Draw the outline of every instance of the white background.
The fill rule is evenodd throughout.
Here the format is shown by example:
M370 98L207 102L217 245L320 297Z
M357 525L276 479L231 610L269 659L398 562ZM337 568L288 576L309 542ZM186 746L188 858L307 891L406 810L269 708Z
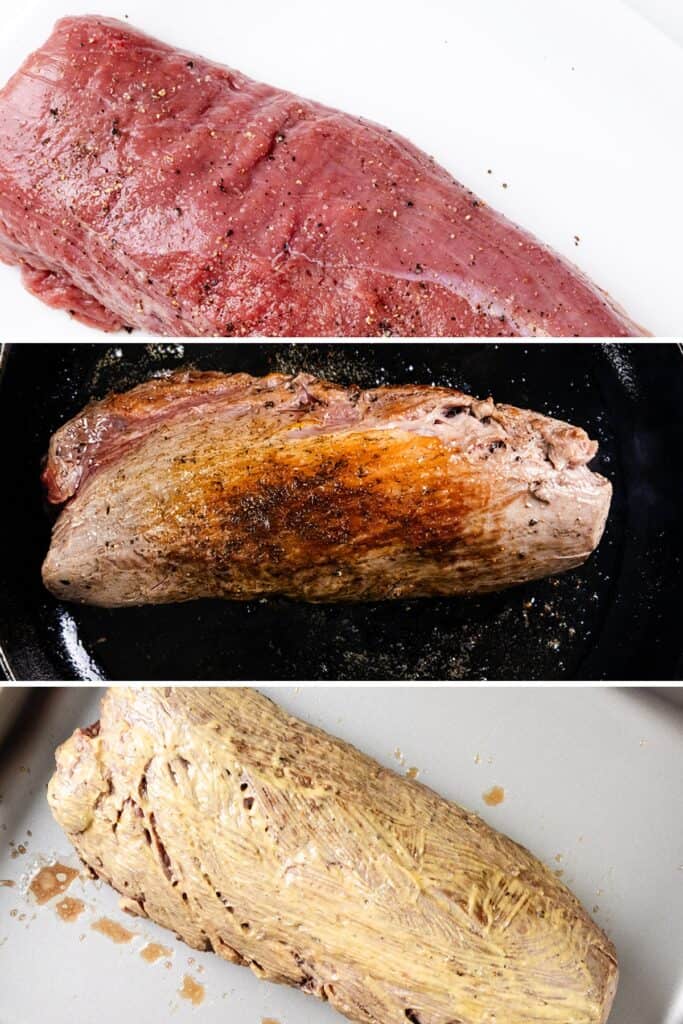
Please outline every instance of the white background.
M683 710L653 695L609 689L517 688L285 688L265 690L288 710L344 738L399 772L416 765L420 781L470 808L556 869L616 944L622 976L609 1024L683 1024L683 776L681 769ZM107 886L75 882L69 893L83 898L90 907L76 924L60 923L51 905L37 907L17 889L0 888L0 1021L4 1024L103 1024L173 1021L179 1024L261 1024L262 1018L273 1018L282 1024L344 1024L341 1015L303 993L259 981L246 969L227 964L214 955L196 953L150 922L127 917L118 910L116 897ZM48 811L44 789L54 766L54 748L75 729L97 719L97 694L86 688L58 692L11 759L0 755L0 878L22 878L40 856L56 855L75 866L76 857ZM90 923L105 913L138 933L129 945L117 946L89 929ZM137 952L151 938L173 948L172 969L144 964ZM185 972L206 984L206 1002L197 1010L176 996ZM481 796L494 785L505 787L505 800L499 807L486 807ZM12 860L8 841L28 841L28 854ZM393 757L396 747L404 753L403 767Z
M163 0L68 0L23 0L3 5L0 78L4 81L47 36L54 21L63 14L98 13L123 18L161 39L238 68L249 75L382 123L409 137L493 205L577 263L650 332L671 336L683 329L683 47L683 4L678 0L475 0L345 0L338 4L309 0ZM0 267L0 300L5 340L94 339L97 334L23 293L16 269Z

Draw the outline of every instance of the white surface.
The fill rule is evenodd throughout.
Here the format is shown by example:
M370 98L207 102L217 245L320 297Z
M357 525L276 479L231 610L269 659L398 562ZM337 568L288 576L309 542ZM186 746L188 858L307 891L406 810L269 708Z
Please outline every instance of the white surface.
M422 782L473 809L556 868L583 902L616 943L622 978L610 1024L681 1024L683 1017L683 712L656 697L605 689L345 688L303 688L298 692L290 687L266 691L295 713L347 739L398 771L417 765ZM303 993L260 982L247 970L192 951L155 926L119 913L114 895L106 886L76 882L70 891L85 898L90 910L74 925L60 922L51 906L37 907L17 889L0 888L0 1023L9 1024L119 1024L123 1020L200 1021L204 1024L258 1024L266 1016L286 1024L341 1024L342 1017ZM44 797L56 743L97 717L95 692L73 689L52 693L47 711L35 721L33 736L0 761L0 878L19 878L43 854L76 863L68 843L51 820ZM89 929L90 921L106 913L140 934L129 945L117 946ZM145 964L136 953L150 937L174 948L172 969ZM176 996L185 972L206 984L206 1002L196 1010ZM506 800L497 808L485 808L481 795L495 784L505 787ZM29 843L27 855L11 859L8 841ZM402 769L394 758L397 746L406 758Z
M334 8L317 0L255 0L246 4L226 4L221 0L135 0L25 0L17 5L4 4L0 80L10 77L28 52L42 43L59 15L94 12L122 18L168 42L238 68L249 75L374 120L408 136L485 199L576 262L644 327L659 335L673 335L683 329L680 246L683 224L680 178L683 153L683 59L675 38L680 22L680 0L485 0L424 0L417 6L404 0L347 0ZM0 267L0 298L5 336L10 339L94 339L95 332L44 306L21 290L16 269Z
M666 35L683 46L683 6L679 0L627 0L627 2L660 29Z

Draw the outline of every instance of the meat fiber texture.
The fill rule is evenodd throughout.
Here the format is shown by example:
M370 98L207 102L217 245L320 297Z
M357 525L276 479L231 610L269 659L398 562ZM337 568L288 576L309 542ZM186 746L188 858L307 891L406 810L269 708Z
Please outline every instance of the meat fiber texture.
M182 371L92 404L53 435L43 477L50 502L65 505L54 527L42 577L50 592L65 600L112 606L183 601L199 597L246 599L278 594L301 600L320 602L481 593L564 571L582 563L600 541L610 503L611 484L586 466L598 449L581 428L487 399L480 401L453 389L415 386L346 389L308 376L226 374Z
M95 16L61 19L46 44L30 56L0 94L0 258L22 266L25 286L42 300L106 331L125 326L168 336L458 336L491 335L624 336L644 333L577 269L495 212L405 139L371 123L253 81L238 72L159 43L121 23Z
M259 977L296 986L325 999L354 1022L377 1024L600 1024L607 1018L618 978L614 947L564 885L528 851L422 785L394 774L347 744L288 715L251 689L113 689L104 698L99 726L77 731L57 752L57 769L47 789L51 811L89 869L123 895L123 907L170 928L192 947L214 951L232 962L248 965Z

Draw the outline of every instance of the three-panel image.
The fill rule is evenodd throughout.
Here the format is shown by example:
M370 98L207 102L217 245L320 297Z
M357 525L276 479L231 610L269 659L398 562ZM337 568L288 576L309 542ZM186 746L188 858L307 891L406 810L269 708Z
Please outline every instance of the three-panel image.
M645 0L513 4L327 5L260 0L248 10L213 3L92 10L33 0L9 15L0 49L0 425L5 503L0 580L0 1024L119 1024L121 1018L223 1024L683 1024L683 378L680 163L683 18L676 5Z

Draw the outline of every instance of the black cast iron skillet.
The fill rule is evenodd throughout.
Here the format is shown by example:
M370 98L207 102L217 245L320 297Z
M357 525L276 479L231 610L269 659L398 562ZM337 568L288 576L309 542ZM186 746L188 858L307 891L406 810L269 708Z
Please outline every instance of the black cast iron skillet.
M450 680L658 680L680 679L683 662L681 510L683 506L683 357L678 344L506 343L250 343L15 345L5 349L0 384L0 424L4 446L4 551L0 566L0 643L5 673L18 679L55 680ZM51 516L43 501L38 474L51 432L92 398L132 386L160 370L188 366L255 373L308 370L344 384L427 383L444 384L567 419L586 428L602 447L593 466L613 480L614 498L605 538L587 565L569 574L475 599L451 598L324 606L279 599L242 603L203 600L182 605L109 610L61 604L42 588L39 568L49 543Z

